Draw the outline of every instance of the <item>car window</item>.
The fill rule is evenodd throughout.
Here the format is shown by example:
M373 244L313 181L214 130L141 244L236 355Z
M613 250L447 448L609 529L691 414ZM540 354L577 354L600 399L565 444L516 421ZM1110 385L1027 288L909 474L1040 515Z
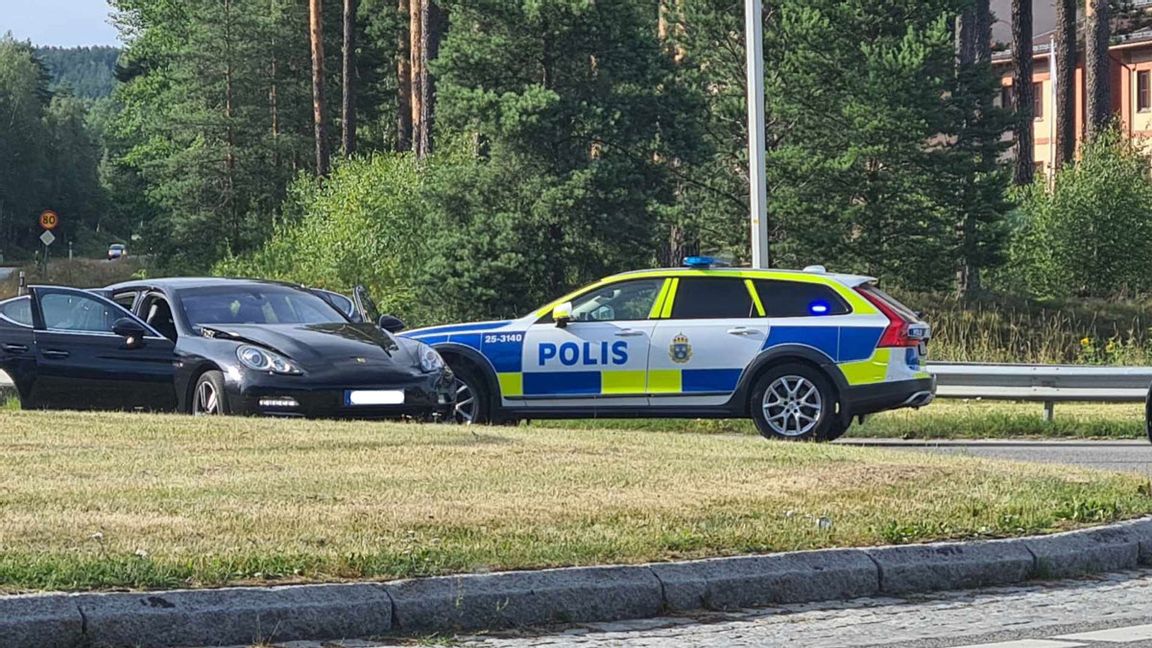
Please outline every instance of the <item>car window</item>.
M671 312L671 319L748 318L759 316L744 280L740 278L719 278L687 277L679 280Z
M248 286L229 286L180 290L178 295L187 321L191 326L221 324L259 324L264 325L297 324L344 323L348 321L329 302L309 291L274 285L252 285Z
M843 315L851 312L851 308L841 296L832 288L826 285L800 282L776 280L755 280L755 285L759 296L768 317L781 318L833 315Z
M572 321L622 321L647 319L664 282L664 278L628 281L615 283L592 290L572 300Z
M75 293L48 293L40 297L40 304L44 319L45 327L50 330L111 333L116 320L125 316L124 312L97 297Z
M0 302L0 316L16 324L32 328L33 324L31 309L31 301L29 297L26 296Z
M127 310L131 311L137 296L137 291L130 291L128 292L118 293L112 297L112 301L119 305Z

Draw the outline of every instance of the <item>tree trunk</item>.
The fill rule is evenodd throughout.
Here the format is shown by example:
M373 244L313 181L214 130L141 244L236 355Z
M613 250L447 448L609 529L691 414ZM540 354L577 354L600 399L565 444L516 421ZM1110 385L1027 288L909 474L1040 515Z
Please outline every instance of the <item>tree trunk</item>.
M977 30L975 6L970 6L956 17L954 32L957 64L961 66L971 66L976 60L976 34Z
M316 170L317 176L326 177L329 173L330 156L328 143L324 87L325 82L322 19L322 0L309 0L310 16L310 31L312 66L313 106Z
M429 69L429 62L437 58L441 41L446 25L446 15L434 0L421 0L420 97L420 113L419 128L414 130L414 142L417 158L423 158L432 153L436 94L435 89L435 80Z
M974 5L975 43L975 54L977 63L990 63L991 57L992 33L992 18L989 0L976 0Z
M421 128L422 100L421 84L423 79L422 68L422 39L423 35L422 22L422 0L409 0L409 57L410 99L412 138L412 150L417 153L419 133Z
M1013 179L1015 184L1022 185L1030 184L1034 179L1033 94L1033 40L1032 0L1012 0L1012 18L1011 22L1012 42L1012 57L1014 70L1013 89L1016 116L1015 135L1015 144L1016 150Z
M355 153L356 123L356 101L355 36L357 0L344 0L343 25L342 80L343 84L342 103L342 148L345 158L351 157Z
M1111 32L1109 4L1108 0L1086 0L1087 23L1085 37L1085 82L1086 92L1085 136L1090 139L1106 127L1111 117L1110 58L1108 49Z
M1056 119L1055 166L1057 170L1074 159L1076 138L1075 119L1076 101L1075 97L1077 50L1077 24L1076 19L1078 0L1056 0L1057 23L1055 36L1056 58L1056 68L1054 77L1056 85Z
M412 90L409 33L405 23L398 31L396 57L398 111L397 113L396 152L412 151ZM409 16L409 0L398 0L398 16Z

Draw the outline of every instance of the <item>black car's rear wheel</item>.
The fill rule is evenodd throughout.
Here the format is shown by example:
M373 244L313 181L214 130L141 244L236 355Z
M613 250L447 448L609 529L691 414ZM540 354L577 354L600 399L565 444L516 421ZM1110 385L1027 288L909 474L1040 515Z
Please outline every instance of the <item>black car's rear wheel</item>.
M206 372L199 377L194 388L191 403L191 413L196 416L207 415L225 415L229 413L225 396L223 374L219 371L214 370Z

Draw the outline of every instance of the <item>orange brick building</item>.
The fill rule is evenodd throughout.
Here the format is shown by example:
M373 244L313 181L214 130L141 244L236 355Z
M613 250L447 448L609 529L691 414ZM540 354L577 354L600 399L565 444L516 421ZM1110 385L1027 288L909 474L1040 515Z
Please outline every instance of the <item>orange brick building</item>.
M1152 151L1152 28L1114 36L1110 51L1112 108L1124 132L1133 139L1147 140L1147 148ZM1052 70L1054 63L1052 44L1055 32L1055 16L1050 1L1040 0L1034 3L1034 66L1033 75L1034 91L1034 142L1033 159L1039 172L1047 171L1054 159L1055 115L1056 104ZM1083 134L1083 120L1085 109L1085 95L1083 57L1083 20L1081 20L1081 37L1077 47L1075 103L1075 123L1078 140ZM997 46L991 61L1000 74L1002 90L1001 102L1011 102L1012 75L1011 54L1006 48ZM1010 41L1007 22L1010 13L1010 0L995 0L992 4L997 20L993 29L993 38L998 45ZM1152 6L1152 0L1137 1L1133 4Z

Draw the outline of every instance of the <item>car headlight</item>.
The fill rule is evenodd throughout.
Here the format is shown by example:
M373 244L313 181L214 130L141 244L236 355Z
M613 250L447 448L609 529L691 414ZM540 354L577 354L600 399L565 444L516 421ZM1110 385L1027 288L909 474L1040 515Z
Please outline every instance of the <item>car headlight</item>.
M297 375L303 373L292 361L277 353L258 347L244 344L237 349L237 356L239 360L245 367L257 371L288 375Z
M427 373L432 373L443 369L445 365L444 361L438 352L431 347L425 344L420 344L418 351L420 366L421 370Z

